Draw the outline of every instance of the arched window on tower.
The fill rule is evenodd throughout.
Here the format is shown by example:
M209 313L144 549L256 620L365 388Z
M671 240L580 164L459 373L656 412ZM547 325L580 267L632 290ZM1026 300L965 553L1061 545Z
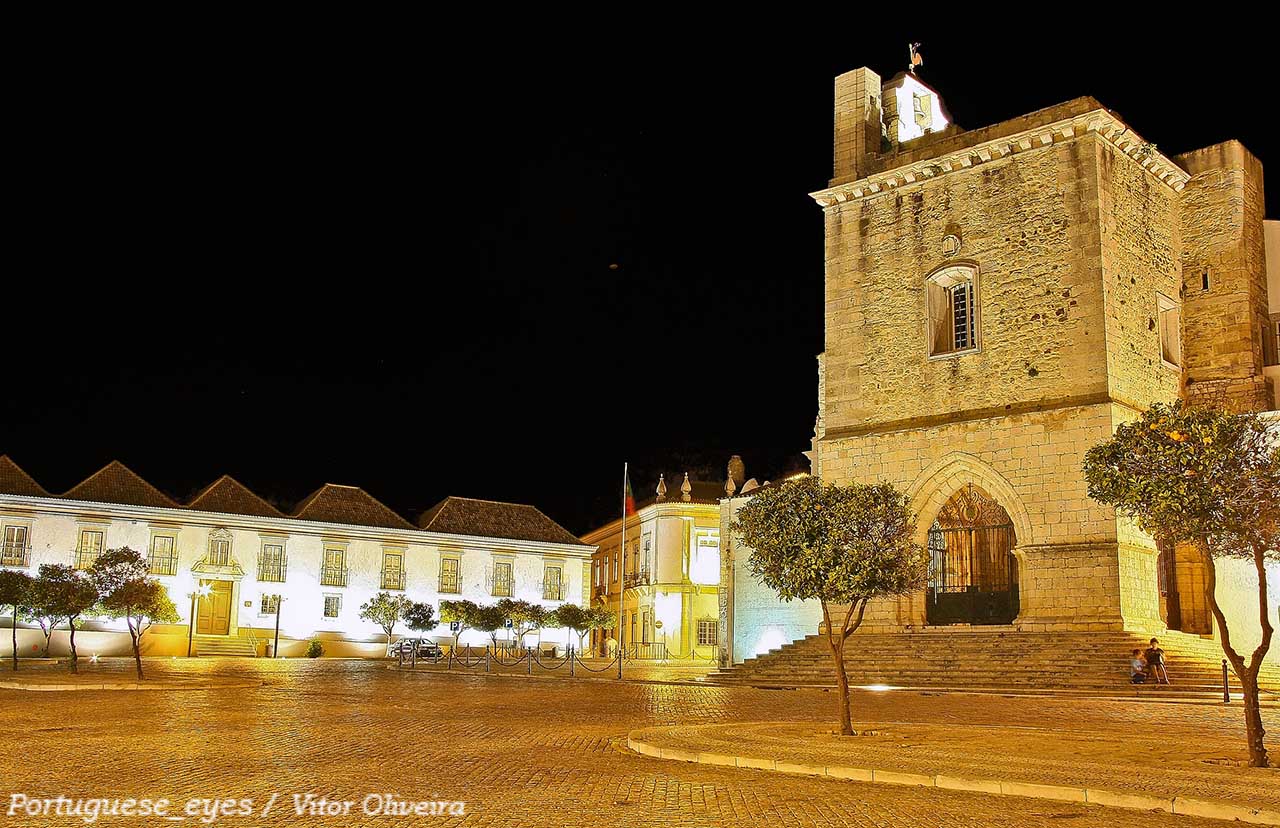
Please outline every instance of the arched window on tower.
M929 355L933 357L976 351L979 345L978 269L969 265L952 265L933 272L926 280L928 321Z

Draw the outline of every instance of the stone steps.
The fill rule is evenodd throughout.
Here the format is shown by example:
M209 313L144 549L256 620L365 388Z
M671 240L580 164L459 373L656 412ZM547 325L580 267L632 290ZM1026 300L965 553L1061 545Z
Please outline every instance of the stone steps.
M946 628L897 633L855 633L845 644L846 674L854 685L1054 689L1095 691L1135 687L1129 683L1128 662L1132 649L1145 649L1148 636L1122 632L1031 633L1003 627L984 630ZM834 686L830 650L824 635L813 635L735 666L711 671L704 680L711 683L791 686L800 685ZM1222 654L1218 641L1174 632L1160 635L1174 692L1220 692ZM1263 688L1280 688L1280 667L1266 665L1260 678ZM1234 673L1229 678L1232 689L1239 690Z
M208 636L195 636L195 655L203 657L257 657L257 652L254 643L249 639L240 637Z

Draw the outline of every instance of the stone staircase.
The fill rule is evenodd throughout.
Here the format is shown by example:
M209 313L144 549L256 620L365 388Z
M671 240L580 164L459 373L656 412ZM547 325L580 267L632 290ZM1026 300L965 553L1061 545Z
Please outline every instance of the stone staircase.
M845 644L846 671L851 684L962 689L1005 689L1029 691L1075 691L1091 694L1111 692L1138 693L1221 694L1221 646L1216 640L1175 632L1159 634L1172 684L1164 687L1130 685L1128 665L1132 649L1146 649L1150 635L1122 632L1023 632L1010 627L941 627L903 633L854 633ZM786 687L835 685L831 656L825 636L813 635L734 666L711 671L703 681L716 684ZM1259 681L1264 689L1280 690L1280 665L1265 664ZM1230 674L1232 692L1239 692L1238 680Z
M195 636L195 655L203 657L257 657L257 646L251 639L240 637L216 636Z

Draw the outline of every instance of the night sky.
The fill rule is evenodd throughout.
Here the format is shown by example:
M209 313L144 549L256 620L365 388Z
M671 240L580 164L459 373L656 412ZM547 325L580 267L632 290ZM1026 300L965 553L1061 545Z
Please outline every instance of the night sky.
M157 53L122 52L56 76L50 94L24 99L22 182L10 195L9 256L0 296L5 361L0 447L51 491L62 491L117 458L168 493L183 498L225 472L285 507L326 481L358 485L410 517L448 494L533 503L577 533L615 515L623 460L631 460L637 496L646 497L659 470L720 479L730 453L743 454L749 476L770 477L795 466L810 439L816 408L816 355L822 348L823 215L807 195L830 178L833 77L864 64L888 78L905 67L907 42L922 41L922 78L938 89L957 123L972 129L1090 93L1169 155L1235 137L1278 170L1271 57L1233 31L1195 26L1194 40L1109 37L1065 31L1061 42L913 29L860 28L853 16L827 20L792 39L765 27L747 35L687 28L563 40L434 34L426 41L365 30L352 41L226 43L192 55L184 42ZM1279 183L1269 190L1269 217L1280 217Z

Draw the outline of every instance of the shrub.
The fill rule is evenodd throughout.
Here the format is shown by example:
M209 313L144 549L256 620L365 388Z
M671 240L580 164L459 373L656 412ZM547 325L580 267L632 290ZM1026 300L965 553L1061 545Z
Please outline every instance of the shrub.
M313 639L309 643L306 653L306 656L313 659L321 657L324 653L324 648L321 642Z

